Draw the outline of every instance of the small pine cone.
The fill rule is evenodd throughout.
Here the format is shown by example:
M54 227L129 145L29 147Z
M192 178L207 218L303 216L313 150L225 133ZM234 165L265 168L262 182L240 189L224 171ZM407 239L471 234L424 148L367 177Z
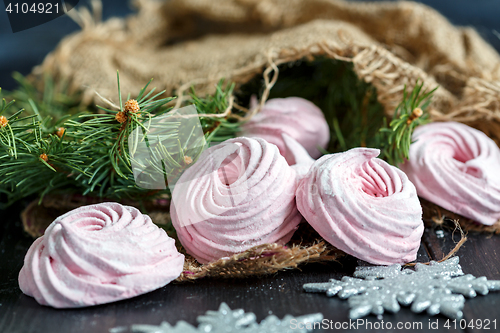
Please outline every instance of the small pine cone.
M45 153L41 153L39 157L46 162L48 161L48 157Z
M192 163L193 161L193 159L189 156L184 156L184 163L188 165Z
M422 116L423 115L423 111L422 109L417 107L418 108L415 108L412 112L412 117L414 118L418 118Z
M128 117L127 116L125 112L118 112L115 117L115 118L119 123L123 123L126 122Z
M2 128L6 126L7 126L8 122L8 119L4 116L0 116L0 128Z
M423 115L423 110L420 108L418 107L414 109L408 119L407 122L409 124L415 120Z
M137 113L140 109L139 105L137 101L133 99L131 99L126 102L124 107L124 111L130 113Z
M59 138L63 138L61 137L63 136L65 132L65 128L61 127L59 127L56 133L56 134Z

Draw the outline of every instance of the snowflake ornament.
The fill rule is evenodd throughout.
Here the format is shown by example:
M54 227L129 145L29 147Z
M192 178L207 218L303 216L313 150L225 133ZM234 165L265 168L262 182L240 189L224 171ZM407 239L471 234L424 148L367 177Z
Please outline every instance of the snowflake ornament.
M340 281L333 279L326 283L310 283L303 286L305 292L325 292L328 297L337 296L342 299L348 299L349 305L351 309L349 315L350 319L358 319L369 314L380 315L386 311L394 313L400 311L400 305L407 306L411 305L411 311L419 313L425 310L430 315L442 314L453 319L462 319L465 296L471 298L478 294L485 295L490 291L500 290L500 281L488 281L485 276L477 278L470 274L464 275L457 256L442 262L431 261L429 265L417 263L414 270L408 268L404 269L398 264L390 266L362 267L357 267L353 277L343 277Z
M207 311L204 316L200 316L196 319L200 324L197 328L183 321L179 321L175 326L171 326L168 322L163 322L160 326L148 325L132 325L131 331L141 333L243 333L304 333L312 331L314 323L320 323L324 316L320 313L297 317L287 315L281 320L273 315L266 317L260 324L256 322L256 317L254 313L245 313L243 309L231 310L226 303L221 303L218 311ZM110 330L110 332L122 332L125 328L120 327Z

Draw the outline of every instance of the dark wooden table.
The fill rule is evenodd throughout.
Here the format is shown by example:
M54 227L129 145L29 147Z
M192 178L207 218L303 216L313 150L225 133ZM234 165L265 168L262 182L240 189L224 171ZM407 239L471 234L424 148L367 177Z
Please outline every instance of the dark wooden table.
M110 304L80 309L59 310L39 305L33 298L23 295L18 286L17 278L25 253L33 240L23 232L18 214L22 207L18 206L3 212L0 239L0 332L108 332L111 328L136 324L159 325L163 320L173 324L181 319L195 325L197 316L204 314L208 310L217 310L221 302L226 302L232 309L241 308L248 312L254 312L259 322L271 313L281 318L287 314L296 316L318 312L333 322L348 322L348 302L337 298L329 298L322 294L310 294L302 291L302 284L310 282L321 282L352 274L358 262L352 257L345 258L340 263L303 265L300 270L285 271L271 276L236 280L204 279L191 283L173 283L153 292L127 300ZM470 233L469 239L458 253L463 271L475 275L500 280L499 260L500 246L500 236L489 236ZM444 327L447 317L412 313L407 307L396 314L385 314L381 317L367 316L360 327L347 331L366 332L385 332L394 331L429 332L429 323L438 323L439 329L432 332L444 332L463 331ZM472 320L497 320L497 329L483 330L467 328L465 332L491 332L500 331L500 292L493 292L488 295L467 300L464 310L464 317L468 323ZM418 262L425 262L431 259L440 259L458 242L459 234L453 235L450 230L445 230L443 238L439 238L434 230L426 229L418 257ZM370 329L370 325L382 321L392 324L393 330ZM395 329L398 322L408 325L422 325L422 329Z

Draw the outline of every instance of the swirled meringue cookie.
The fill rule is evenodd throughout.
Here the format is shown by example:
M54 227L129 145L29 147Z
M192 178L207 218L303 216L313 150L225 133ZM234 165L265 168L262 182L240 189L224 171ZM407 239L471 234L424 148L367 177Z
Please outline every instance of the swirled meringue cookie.
M424 228L422 220L422 211L415 188L402 171L377 158L379 149L355 148L343 153L325 155L314 163L306 177L302 179L297 190L297 207L304 217L325 240L341 250L358 258L373 264L386 265L397 263L404 263L415 260Z
M229 140L205 150L196 163L184 172L176 184L172 193L171 218L180 241L187 251L201 263L205 263L243 251L257 245L267 243L276 243L283 244L288 242L302 218L297 210L295 202L296 174L279 152L277 147L260 138L249 138L241 137Z
M413 142L410 147L409 160L399 167L407 173L409 178L416 186L418 195L450 211L472 219L486 225L491 225L500 220L500 150L496 143L482 132L463 124L454 122L439 122L417 127L412 136Z
M174 240L161 229L154 225L149 217L133 207L123 206L117 203L103 203L78 208L58 217L47 229L44 235L35 240L25 257L24 264L19 274L19 286L24 293L35 298L38 303L58 308L70 308L88 306L112 302L136 296L160 288L179 276L183 270L184 256L177 251Z
M293 157L287 150L286 146L282 138L282 133L285 133L294 139L304 147L312 158L317 158L322 155L317 146L326 148L329 142L330 136L329 127L321 110L311 102L299 97L289 97L287 98L281 98L271 99L266 102L258 114L257 114L247 123L242 126L241 136L254 137L260 137L271 143L275 144L279 149L280 153L285 157L289 165L295 164ZM256 107L256 100L253 98L251 108Z

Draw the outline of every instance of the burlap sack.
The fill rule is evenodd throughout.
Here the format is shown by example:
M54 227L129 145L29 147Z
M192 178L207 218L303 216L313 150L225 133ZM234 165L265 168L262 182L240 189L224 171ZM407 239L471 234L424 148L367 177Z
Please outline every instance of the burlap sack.
M97 99L96 92L111 100L116 100L116 70L120 71L122 91L125 99L127 93L136 94L150 78L154 78L154 86L166 90L169 95L182 94L194 84L198 94L213 93L216 82L224 78L236 83L236 90L256 77L263 77L265 88L261 98L263 104L279 74L278 66L303 59L310 60L320 56L352 63L356 76L377 88L377 98L390 116L401 99L404 86L412 89L417 80L423 80L425 88L433 88L438 85L430 110L432 120L456 120L480 129L500 143L500 56L471 28L456 28L437 12L421 4L409 2L389 2L365 3L330 0L173 0L165 2L137 0L138 14L125 19L113 19L102 23L97 20L99 6L95 6L94 15L84 10L70 14L82 25L82 31L65 38L60 44L33 73L35 77L46 72L69 81L72 90L83 91L83 103L90 103ZM260 248L204 268L188 261L184 278L204 276L241 276L247 274L273 272L277 269L291 267L308 260L308 248L317 257L323 255L326 260L333 259L328 249L309 244L302 248L305 252L280 252L272 246L264 249ZM244 263L254 258L264 258L265 264L254 269ZM277 261L274 255L260 255L275 252L281 259ZM224 272L225 267L232 267L232 273Z

